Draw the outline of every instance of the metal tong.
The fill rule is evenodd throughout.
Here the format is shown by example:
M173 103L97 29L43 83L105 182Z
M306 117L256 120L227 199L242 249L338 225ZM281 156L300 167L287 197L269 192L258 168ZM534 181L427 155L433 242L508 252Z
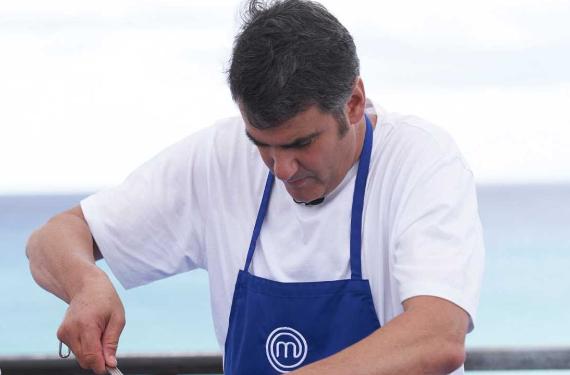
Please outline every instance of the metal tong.
M117 368L112 368L106 367L108 374L113 375L123 375L123 373Z
M65 344L63 344L60 340L59 345L59 357L62 358L67 358L69 357L71 353L70 349L66 345L67 349L67 353L63 354L63 346L65 346ZM106 367L106 371L107 371L109 375L123 375L123 373L116 367L114 368ZM0 371L0 375L1 375L1 369Z

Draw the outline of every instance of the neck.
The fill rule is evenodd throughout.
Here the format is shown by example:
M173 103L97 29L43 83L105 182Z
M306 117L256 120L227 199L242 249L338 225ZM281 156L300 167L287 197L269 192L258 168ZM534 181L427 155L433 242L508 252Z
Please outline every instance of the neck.
M359 159L363 148L366 130L366 121L364 115L363 117L356 127L356 144L354 157L351 164L349 168L356 163Z

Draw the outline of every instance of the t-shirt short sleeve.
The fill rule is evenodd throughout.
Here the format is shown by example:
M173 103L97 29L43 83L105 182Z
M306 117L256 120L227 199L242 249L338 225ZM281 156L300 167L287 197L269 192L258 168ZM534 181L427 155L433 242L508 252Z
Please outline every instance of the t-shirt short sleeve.
M205 160L208 156L209 129L205 129L171 146L134 171L123 183L115 187L103 190L81 201L81 207L94 239L113 273L125 288L130 288L193 269L206 267L203 245L203 205L207 198L208 188L204 178Z
M476 190L472 172L449 137L443 143L430 140L414 151L419 167L409 176L413 181L402 195L400 206L400 213L395 224L396 234L395 248L393 256L394 268L394 276L397 281L401 302L412 297L422 295L436 296L451 301L467 312L471 318L469 331L473 330L473 324L477 308L484 264L484 250L481 226L477 206Z

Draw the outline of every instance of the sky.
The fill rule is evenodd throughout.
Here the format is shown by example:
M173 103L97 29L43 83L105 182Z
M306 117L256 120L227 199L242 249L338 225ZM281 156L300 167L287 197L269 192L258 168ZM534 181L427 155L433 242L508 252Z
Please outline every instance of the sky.
M240 1L124 0L103 1L51 0L0 0L0 194L55 192L86 192L118 184L135 168L167 146L222 117L239 115L224 81L234 35L239 28ZM324 5L349 29L355 39L367 95L385 110L417 115L446 129L453 136L471 166L478 183L570 183L570 0L390 1L321 1Z

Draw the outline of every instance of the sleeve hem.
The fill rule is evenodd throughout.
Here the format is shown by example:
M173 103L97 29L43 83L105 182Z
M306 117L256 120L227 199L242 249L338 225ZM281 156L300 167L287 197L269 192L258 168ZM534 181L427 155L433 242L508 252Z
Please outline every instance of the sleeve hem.
M432 296L444 299L456 305L465 311L469 317L469 324L467 333L470 333L474 328L474 324L476 317L476 303L472 301L468 301L464 296L464 292L444 286L433 284L421 284L423 285L409 286L405 290L401 291L400 303L410 298L420 296Z

